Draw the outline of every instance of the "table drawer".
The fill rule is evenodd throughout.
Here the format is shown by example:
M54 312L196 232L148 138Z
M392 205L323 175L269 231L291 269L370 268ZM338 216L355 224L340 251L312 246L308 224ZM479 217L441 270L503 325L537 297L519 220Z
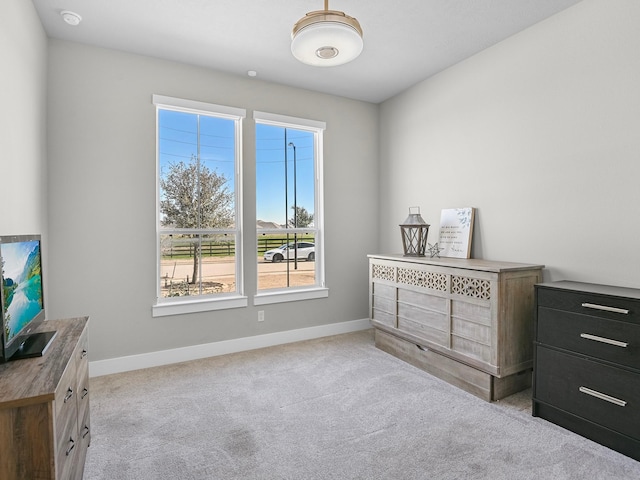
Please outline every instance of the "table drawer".
M640 438L640 375L632 372L541 346L536 346L536 372L545 372L545 376L536 375L534 396L537 401L543 402L579 416L585 419L636 439Z
M537 305L596 317L614 320L630 322L640 325L640 301L633 299L601 295L593 293L551 289L549 288L539 288L537 291Z
M555 310L547 307L539 307L536 341L548 345L557 347L640 370L640 325L632 323L605 319L571 312Z

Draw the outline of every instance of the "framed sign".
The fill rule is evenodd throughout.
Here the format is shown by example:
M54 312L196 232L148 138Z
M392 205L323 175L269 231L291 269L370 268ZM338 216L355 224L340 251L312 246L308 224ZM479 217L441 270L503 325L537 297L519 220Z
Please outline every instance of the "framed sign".
M465 208L443 209L441 213L441 217L439 235L439 246L441 250L440 256L446 257L463 258L470 258L475 209L470 207Z

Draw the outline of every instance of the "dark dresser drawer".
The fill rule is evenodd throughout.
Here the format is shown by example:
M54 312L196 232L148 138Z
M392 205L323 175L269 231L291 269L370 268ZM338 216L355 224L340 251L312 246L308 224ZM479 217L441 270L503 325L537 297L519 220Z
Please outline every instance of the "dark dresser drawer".
M585 285L585 291L578 291L549 288L540 288L537 292L537 305L550 308L608 319L631 322L640 325L640 299L626 298L620 295L630 294L635 290L616 287L608 287L589 284L575 284L571 282L557 282L568 285ZM606 295L602 293L607 291L616 292L617 295Z
M637 375L629 371L544 347L538 345L536 353L537 361L536 368L548 373L542 378L537 379L536 388L536 400L553 405L563 410L571 412L581 417L634 438L640 439L640 382L638 382Z
M557 347L640 370L640 324L606 319L538 306L538 319L536 341L546 345Z

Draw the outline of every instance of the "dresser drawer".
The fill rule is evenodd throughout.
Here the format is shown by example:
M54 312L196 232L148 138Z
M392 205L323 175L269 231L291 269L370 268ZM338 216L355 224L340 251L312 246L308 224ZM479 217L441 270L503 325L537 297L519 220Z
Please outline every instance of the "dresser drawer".
M399 324L401 319L406 319L423 324L428 327L437 329L445 332L449 326L449 320L446 314L441 312L402 303L398 303L398 312Z
M573 355L541 346L536 346L535 385L534 395L535 399L636 439L640 439L640 375L629 371L589 360L583 357ZM546 372L542 377L537 372Z
M77 395L77 371L75 363L69 362L55 393L55 401L54 406L55 410L56 428L58 432L63 431L69 423L73 420L75 425L77 418L77 403L76 399Z
M398 330L402 332L407 333L427 342L429 342L442 347L449 348L449 335L447 332L439 330L428 325L423 322L414 321L400 317L398 319Z
M448 310L448 299L442 296L427 294L401 288L398 288L398 302L413 305L446 314Z
M396 287L376 282L371 283L371 318L385 325L393 327L397 327L396 312Z
M632 323L605 319L571 312L555 310L547 307L539 307L536 341L548 345L557 347L640 370L640 325Z
M88 332L86 329L81 336L79 340L74 354L77 364L80 365L84 363L88 365Z
M611 296L602 295L594 293L546 288L538 288L537 293L537 305L565 311L588 315L607 319L630 322L640 325L640 300Z
M373 296L372 303L374 309L382 311L390 314L395 316L396 310L396 303L395 299L390 299L383 297Z
M67 479L72 477L71 473L77 460L78 443L77 426L77 422L75 418L68 422L61 430L56 432L57 439L56 444L56 464L57 478L63 479Z
M88 366L85 364L84 366L80 364L81 370L79 373L78 380L77 405L77 409L78 421L80 422L84 416L85 412L89 410L89 387Z

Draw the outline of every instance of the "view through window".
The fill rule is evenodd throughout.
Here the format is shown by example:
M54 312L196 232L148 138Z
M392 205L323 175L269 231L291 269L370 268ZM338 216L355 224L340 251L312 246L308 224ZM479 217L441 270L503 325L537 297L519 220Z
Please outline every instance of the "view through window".
M322 251L320 195L321 164L319 156L322 128L312 122L305 125L304 121L292 122L287 118L256 113L256 191L258 278L258 291L296 289L323 286L322 269Z
M238 109L153 96L157 107L158 201L159 276L158 291L159 301L189 297L214 297L242 294L240 242L240 190L239 165L240 120L244 112Z

